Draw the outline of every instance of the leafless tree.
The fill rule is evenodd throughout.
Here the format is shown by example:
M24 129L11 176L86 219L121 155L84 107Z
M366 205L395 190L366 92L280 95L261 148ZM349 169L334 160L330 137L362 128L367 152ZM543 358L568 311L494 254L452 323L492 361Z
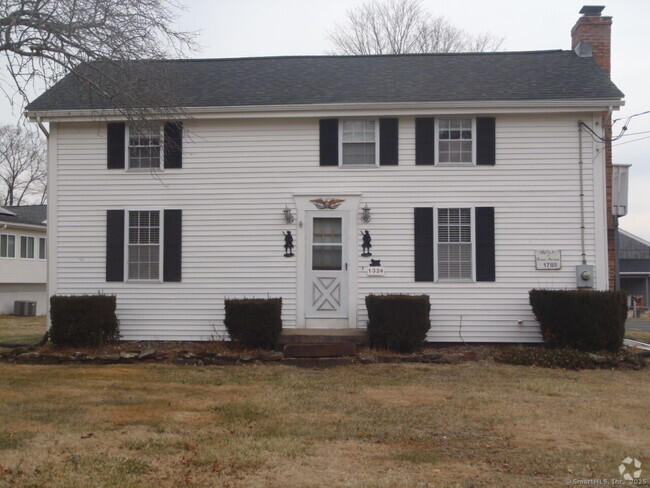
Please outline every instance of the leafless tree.
M346 23L337 26L329 34L329 38L335 47L333 54L356 55L422 53L445 53L498 51L504 39L488 33L473 35L452 25L443 16L435 16L423 7L421 0L389 0L382 2L375 0L347 11Z
M136 77L127 72L132 63L124 63L125 60L162 59L169 56L182 57L185 51L194 45L193 34L176 30L174 22L182 6L173 0L0 0L0 54L5 54L7 71L0 74L3 91L13 102L16 94L21 105L29 103L29 92L50 87L69 72L80 78L88 89L115 108L127 111L147 106L173 105L172 88L164 90L144 86L141 72ZM148 71L146 75L149 81L161 78Z
M0 127L0 201L2 205L40 204L44 204L46 200L46 151L44 141L35 130L29 130L17 126L5 125Z

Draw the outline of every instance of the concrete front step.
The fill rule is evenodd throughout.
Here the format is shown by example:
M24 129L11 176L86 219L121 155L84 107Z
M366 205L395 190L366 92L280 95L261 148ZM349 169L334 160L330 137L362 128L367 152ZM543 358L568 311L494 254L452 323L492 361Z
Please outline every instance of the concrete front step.
M356 353L356 344L349 342L343 342L339 343L300 344L288 344L284 345L283 352L285 358L322 358L345 357L354 356Z
M332 344L347 343L360 346L369 344L366 330L348 329L284 329L277 342L278 345L283 346L289 344Z

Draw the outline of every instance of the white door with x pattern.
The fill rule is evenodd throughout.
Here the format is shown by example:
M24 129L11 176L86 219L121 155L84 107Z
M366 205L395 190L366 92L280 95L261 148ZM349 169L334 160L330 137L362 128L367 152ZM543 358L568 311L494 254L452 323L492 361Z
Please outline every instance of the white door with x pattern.
M320 211L308 211L306 215L306 266L305 300L306 306L306 318L348 318L348 274L347 225L348 211L322 210Z

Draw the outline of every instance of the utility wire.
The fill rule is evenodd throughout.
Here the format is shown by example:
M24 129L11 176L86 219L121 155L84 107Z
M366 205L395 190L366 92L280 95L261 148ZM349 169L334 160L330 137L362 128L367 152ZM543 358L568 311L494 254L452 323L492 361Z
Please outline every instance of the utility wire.
M613 120L612 124L614 124L618 121L625 119L629 120L634 117L642 116L643 115L650 114L650 110L648 111L646 111L639 113L631 115L632 116L618 118Z
M650 136L645 136L647 137L644 137L636 139L623 142L616 144L613 145L613 147L627 144L636 142L650 138Z
M586 130L591 134L592 138L598 142L602 142L604 143L609 142L613 142L619 140L624 134L627 130L627 122L622 128L619 134L615 137L608 139L600 136L591 128L587 124L582 121L579 121L579 125Z

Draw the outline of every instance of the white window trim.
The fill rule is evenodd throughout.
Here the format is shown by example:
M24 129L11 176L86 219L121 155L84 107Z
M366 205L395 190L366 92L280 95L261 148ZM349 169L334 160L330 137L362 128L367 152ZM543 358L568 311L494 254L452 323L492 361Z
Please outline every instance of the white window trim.
M475 230L476 226L475 211L476 206L468 205L449 204L445 205L444 204L434 207L433 217L434 221L434 248L433 252L434 266L434 282L445 283L476 283L476 239ZM471 278L463 279L459 279L439 278L438 247L438 209L464 209L469 207L470 211L471 225L471 245L472 267L472 274Z
M19 254L21 260L35 260L36 258L36 250L35 237L33 236L20 236L20 246L18 250L18 254ZM27 242L29 242L29 239L32 239L34 243L33 248L33 256L32 258L28 257L28 251L27 253L27 257L22 257L22 239L27 239ZM27 246L26 251L30 250L29 249L29 246Z
M130 163L129 145L130 139L130 127L128 123L125 126L125 170L131 172L141 172L160 171L164 171L164 155L165 151L164 130L164 124L159 124L160 136L160 163L159 167L143 168L131 168Z
M151 208L144 207L140 208L135 208L125 209L124 228L124 282L129 283L163 283L163 267L164 231L164 209L160 208ZM139 212L142 211L159 211L159 275L158 279L129 279L129 220L130 212Z
M16 252L17 250L16 242L20 240L16 239L16 234L0 234L2 236L14 237L14 255L12 256L6 256L4 257L0 256L0 259L16 259L20 252ZM7 251L8 249L8 243L7 245ZM9 238L8 240L7 238L7 244L8 242Z
M343 118L339 119L338 130L338 164L339 168L353 169L366 168L375 168L380 166L380 149L379 145L380 141L380 129L379 118L367 117L369 118L358 117L353 118ZM373 121L375 124L375 165L343 165L343 121Z
M39 243L38 256L38 260L42 261L46 261L47 259L47 253L48 247L47 242L47 238L41 237L39 237ZM41 258L40 249L40 241L43 240L45 241L45 257Z
M447 167L468 167L477 165L477 140L476 121L476 117L460 116L443 116L434 118L434 163L436 166ZM439 162L439 124L440 120L461 119L469 119L472 121L472 163L465 162L459 163L445 162L443 163ZM455 207L459 209L463 207Z

